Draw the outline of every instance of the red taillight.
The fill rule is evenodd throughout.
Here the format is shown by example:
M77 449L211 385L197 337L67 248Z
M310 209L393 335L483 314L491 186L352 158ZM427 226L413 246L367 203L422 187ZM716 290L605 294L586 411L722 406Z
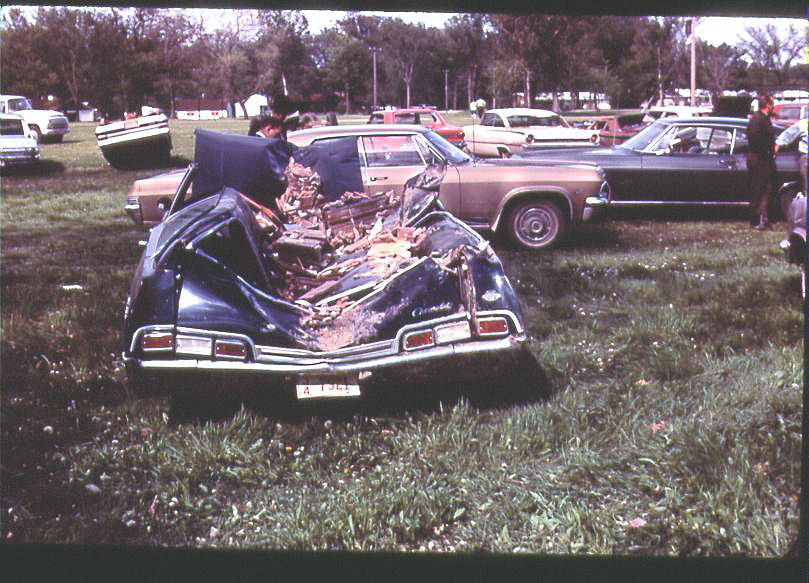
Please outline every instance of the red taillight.
M432 330L414 332L405 336L404 341L404 350L413 350L433 346L435 342Z
M478 321L478 331L481 336L487 336L504 335L509 332L509 328L507 320L501 317L496 318L482 319Z
M164 332L151 332L143 334L141 341L141 347L144 352L165 351L170 351L174 349L174 337L172 333Z
M217 340L215 346L215 354L217 357L230 358L245 359L247 355L247 347L242 341L236 340Z

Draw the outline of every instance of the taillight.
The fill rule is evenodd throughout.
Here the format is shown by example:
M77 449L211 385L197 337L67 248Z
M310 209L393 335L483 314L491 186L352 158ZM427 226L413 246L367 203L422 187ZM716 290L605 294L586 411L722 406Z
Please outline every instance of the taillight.
M405 335L403 344L405 350L410 351L433 346L435 343L434 335L432 330L413 332Z
M235 340L220 340L215 341L215 356L222 358L228 358L244 360L247 356L247 348L243 341Z
M144 352L163 352L172 351L174 348L174 337L172 333L164 332L146 332L141 339L141 347Z
M509 330L508 321L503 317L494 317L492 318L478 319L478 334L483 337L492 336L500 336L508 334Z

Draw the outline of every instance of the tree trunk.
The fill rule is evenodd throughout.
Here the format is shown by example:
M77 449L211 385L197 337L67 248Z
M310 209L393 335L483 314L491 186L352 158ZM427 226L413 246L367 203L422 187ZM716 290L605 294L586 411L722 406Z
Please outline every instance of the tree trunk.
M526 65L525 68L525 86L524 107L531 107L532 103L531 94L531 84L530 71Z
M347 115L349 115L350 111L350 101L349 88L349 84L347 80L344 80L344 89L346 106L345 113Z
M470 105L474 99L473 94L473 74L471 68L467 70L467 101Z

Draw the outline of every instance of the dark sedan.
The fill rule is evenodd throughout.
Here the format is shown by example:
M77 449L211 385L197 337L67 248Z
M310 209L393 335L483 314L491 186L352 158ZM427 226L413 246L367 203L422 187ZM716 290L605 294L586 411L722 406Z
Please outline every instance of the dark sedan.
M700 117L696 118L669 118L658 120L622 144L609 148L583 148L529 152L523 153L521 157L596 163L605 170L611 189L610 206L676 205L747 205L747 119L736 118ZM781 200L781 209L786 208L794 195L800 190L800 178L797 151L782 151L777 155L775 188Z

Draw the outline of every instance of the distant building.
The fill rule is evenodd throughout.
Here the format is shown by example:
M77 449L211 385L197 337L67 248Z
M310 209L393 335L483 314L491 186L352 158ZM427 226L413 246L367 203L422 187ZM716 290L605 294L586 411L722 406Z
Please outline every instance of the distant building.
M175 102L175 115L178 120L208 120L224 118L228 117L227 112L227 102L223 99L200 98L196 99L180 99Z

